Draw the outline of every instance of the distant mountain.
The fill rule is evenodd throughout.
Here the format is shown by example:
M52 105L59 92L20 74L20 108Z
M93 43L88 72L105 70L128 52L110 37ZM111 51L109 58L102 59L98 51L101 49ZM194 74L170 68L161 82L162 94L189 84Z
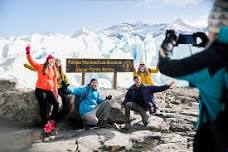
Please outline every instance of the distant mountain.
M82 35L86 36L92 33L93 32L91 32L88 30L83 26L79 31L73 34L72 34L71 38L75 38L81 36Z
M16 37L12 37L6 38L0 37L0 77L17 79L20 87L34 87L36 79L36 74L23 67L23 64L27 62L24 49L28 42L31 46L32 54L36 61L40 63L44 62L47 55L52 54L62 60L64 64L65 58L127 58L134 59L136 67L141 59L144 59L148 66L156 66L158 59L158 50L162 41L164 38L165 31L168 29L174 29L179 33L190 33L198 31L205 31L205 28L200 27L196 27L186 23L182 19L177 19L173 24L154 24L152 25L140 23L133 24L129 23L124 23L112 26L95 33L91 32L84 27L71 35L64 35L57 33L48 33L27 35ZM92 77L99 77L102 82L101 87L111 87L112 75L103 73L101 74L88 73L86 76L86 82ZM118 85L121 87L128 87L131 83L131 74L120 74L118 77ZM189 55L189 47L183 46L179 46L173 56L178 58ZM163 84L170 79L160 74L157 74L154 78L156 82ZM68 74L72 83L80 85L80 75L74 74ZM191 51L195 50L193 47Z

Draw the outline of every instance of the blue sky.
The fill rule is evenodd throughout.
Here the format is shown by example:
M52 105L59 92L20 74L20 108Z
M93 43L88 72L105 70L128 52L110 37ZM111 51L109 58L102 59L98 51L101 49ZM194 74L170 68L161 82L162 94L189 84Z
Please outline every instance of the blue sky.
M206 20L211 4L206 0L0 0L0 37L16 36L36 33L55 32L63 34L71 34L79 30L83 26L84 26L91 31L95 32L116 24L124 22L134 23L139 22L150 24L161 22L171 22L178 18L182 18L189 21Z

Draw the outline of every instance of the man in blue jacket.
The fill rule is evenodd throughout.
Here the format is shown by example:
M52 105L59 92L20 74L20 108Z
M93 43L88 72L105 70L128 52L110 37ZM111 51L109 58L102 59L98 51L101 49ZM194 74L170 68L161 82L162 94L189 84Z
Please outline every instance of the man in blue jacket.
M133 110L139 112L142 118L143 124L146 126L148 123L148 117L149 117L146 112L146 111L150 111L151 114L151 104L155 104L153 102L153 93L158 92L160 92L169 89L174 83L175 82L171 82L169 85L159 86L147 86L142 83L141 78L140 76L134 76L133 81L134 79L134 84L129 88L126 94L125 99L123 103L123 105L125 108L125 115L127 122L125 126L126 129L129 129L131 125L130 122L130 110Z
M228 89L228 35L228 0L216 0L214 4L208 19L208 28L209 34L208 36L202 32L194 33L193 36L196 41L199 37L201 39L201 43L196 44L193 46L202 47L207 47L203 51L186 58L180 59L171 59L169 55L172 53L173 47L177 45L179 40L178 37L172 29L166 32L166 37L161 46L158 66L161 73L171 77L189 81L189 83L197 87L200 93L200 102L199 106L200 112L194 144L194 152L223 152L228 150L228 129L227 125L228 115L227 103ZM222 123L222 127L216 127L211 124L215 124L218 126L218 122Z
M87 126L96 126L98 123L100 127L104 127L105 128L110 126L107 123L107 119L109 115L111 109L111 105L109 101L107 100L111 100L112 96L111 95L107 96L104 100L100 94L100 93L97 88L98 88L98 80L96 79L92 79L88 85L83 87L75 88L77 87L69 87L68 86L67 91L79 97L77 102L79 102L79 113L84 122L84 125Z

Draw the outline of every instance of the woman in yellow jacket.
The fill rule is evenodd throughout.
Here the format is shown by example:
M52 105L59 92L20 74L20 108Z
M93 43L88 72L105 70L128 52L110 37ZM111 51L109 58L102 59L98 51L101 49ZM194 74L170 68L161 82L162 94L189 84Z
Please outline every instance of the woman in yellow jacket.
M65 91L65 90L69 84L67 76L64 73L62 67L61 60L57 58L56 57L55 64L57 68L57 80L58 92L62 99L63 107L62 112L61 110L61 115L64 116L68 114L69 112L68 103L66 102L71 101L72 97L69 93Z
M153 82L152 78L151 74L153 73L155 73L159 72L159 69L157 68L147 68L144 61L142 61L141 59L140 64L138 69L137 72L135 68L134 71L133 75L136 76L140 76L142 81L142 83L146 84L146 85L150 86L154 85L154 80Z

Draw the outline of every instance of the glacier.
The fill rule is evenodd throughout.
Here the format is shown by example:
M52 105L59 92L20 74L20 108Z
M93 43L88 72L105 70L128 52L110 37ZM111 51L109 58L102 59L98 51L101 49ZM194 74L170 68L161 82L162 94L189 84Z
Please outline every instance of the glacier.
M132 24L128 23L122 23L102 30L95 33L90 31L83 27L78 31L70 35L55 33L49 33L26 35L15 37L0 37L0 78L4 78L17 80L20 88L34 88L37 77L35 72L28 70L22 65L27 62L24 48L27 44L31 44L32 56L39 63L44 63L45 59L48 54L53 54L56 58L60 58L63 63L63 67L65 68L66 58L97 58L120 59L134 59L134 63L135 67L138 67L139 62L142 58L148 67L156 67L158 60L158 53L161 43L165 36L165 31L168 29L175 29L179 33L184 33L188 34L193 32L202 31L206 32L206 28L192 25L185 23L181 18L172 23L151 24L153 25L139 23ZM87 84L92 77L98 78L100 87L107 88L111 88L112 86L113 73L86 73L86 82ZM182 58L203 50L201 49L192 47L188 45L180 45L175 48L173 53L172 58ZM118 73L118 77L117 86L123 88L129 87L132 83L132 73ZM72 85L79 86L81 82L81 73L66 73ZM156 84L161 85L170 82L172 79L159 73L152 76ZM178 86L185 86L189 84L184 81L176 81Z

